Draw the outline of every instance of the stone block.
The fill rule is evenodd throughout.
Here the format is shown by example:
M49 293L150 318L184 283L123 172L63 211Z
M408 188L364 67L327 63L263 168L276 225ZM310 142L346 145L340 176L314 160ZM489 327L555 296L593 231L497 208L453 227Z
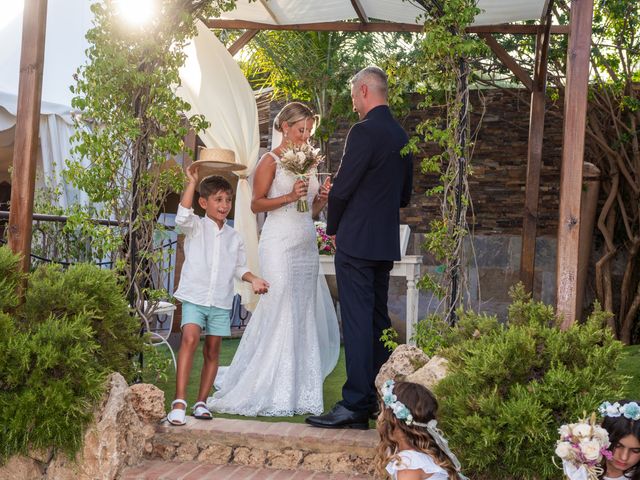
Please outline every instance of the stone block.
M16 455L10 458L4 465L0 467L0 480L36 480L46 478L44 475L39 462L29 457Z
M302 451L289 448L285 448L284 450L272 450L267 452L267 465L272 468L290 470L294 470L299 466L305 456Z
M424 386L430 390L443 378L447 375L448 369L448 362L445 358L435 355L431 357L426 365L406 377L406 381L417 383Z
M184 462L193 460L198 457L199 452L196 440L189 439L184 441L176 450L175 460Z
M399 377L403 377L412 373L423 366L428 362L429 358L424 352L416 347L410 345L402 344L397 347L391 355L389 359L381 368L375 380L375 387L379 390L384 382L389 379L395 379Z
M164 392L154 385L148 384L135 384L129 387L131 405L142 422L149 423L156 423L165 417L165 401Z
M264 449L241 447L237 447L234 451L232 461L235 464L259 467L263 466L266 462L267 458L267 453Z
M232 447L226 445L218 444L212 444L202 450L198 456L197 460L205 463L218 464L226 464L230 462L232 457L233 451Z

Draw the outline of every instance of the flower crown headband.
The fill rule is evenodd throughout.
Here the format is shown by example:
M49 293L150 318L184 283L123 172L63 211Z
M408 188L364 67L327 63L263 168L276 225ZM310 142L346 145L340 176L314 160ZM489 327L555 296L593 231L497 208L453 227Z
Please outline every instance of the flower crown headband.
M381 389L382 399L386 407L392 410L396 418L405 421L406 425L425 428L441 450L450 460L457 472L459 480L469 480L460 471L461 465L458 459L448 447L448 442L437 427L437 420L433 419L427 423L415 422L410 411L402 402L398 401L397 396L392 392L395 384L394 380L386 380Z
M605 401L597 408L602 417L618 417L623 416L628 419L635 421L640 420L640 405L634 401L621 405L617 401L613 404Z

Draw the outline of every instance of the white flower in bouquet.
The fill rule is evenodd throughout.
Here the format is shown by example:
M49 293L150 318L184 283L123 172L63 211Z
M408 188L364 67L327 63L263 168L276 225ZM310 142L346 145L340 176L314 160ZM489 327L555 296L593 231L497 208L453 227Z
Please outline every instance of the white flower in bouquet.
M574 424L562 425L559 429L560 438L556 445L555 454L562 459L564 473L570 479L583 479L596 480L603 471L600 465L604 457L610 458L611 452L607 449L610 445L608 431L596 424L595 413L588 419L584 419Z
M304 143L298 146L294 145L283 152L278 162L281 167L285 170L298 178L305 179L316 172L318 165L324 160L324 156L319 154L320 150L315 148L308 143ZM306 199L299 199L296 206L299 212L308 212L308 204Z

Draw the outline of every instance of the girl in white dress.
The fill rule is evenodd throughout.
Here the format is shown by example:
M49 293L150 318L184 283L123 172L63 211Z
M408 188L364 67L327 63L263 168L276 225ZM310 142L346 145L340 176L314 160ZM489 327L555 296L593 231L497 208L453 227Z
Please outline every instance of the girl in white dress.
M600 406L599 411L604 417L602 425L609 435L611 458L605 459L602 466L604 471L602 480L640 480L640 402L620 401L613 404L605 402Z
M449 450L447 442L437 428L436 413L438 408L436 399L428 389L421 385L408 382L395 382L389 379L383 386L381 392L381 411L377 421L377 428L380 438L376 459L377 473L382 477L388 476L394 480L467 480L460 472L460 465L455 455Z
M309 108L297 101L286 105L276 117L273 128L283 135L273 150L262 157L256 169L253 186L252 209L254 213L268 212L259 241L259 265L262 277L268 280L271 286L269 293L261 298L244 333L231 365L226 369L221 380L216 380L217 391L207 400L207 405L212 411L251 416L288 416L305 413L320 414L323 410L323 381L336 365L339 352L339 333L336 315L324 277L319 276L319 259L315 228L313 219L327 203L329 182L320 187L316 174L301 180L280 166L280 157L287 148L307 142L315 124L315 116ZM299 212L296 207L297 200L306 198L311 211Z

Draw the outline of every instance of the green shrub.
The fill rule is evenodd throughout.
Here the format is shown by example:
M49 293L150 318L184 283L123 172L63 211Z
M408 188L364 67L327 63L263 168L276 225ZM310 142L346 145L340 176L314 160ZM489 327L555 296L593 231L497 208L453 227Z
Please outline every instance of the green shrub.
M97 359L105 369L120 372L127 380L132 380L135 373L132 356L141 350L140 321L131 314L121 286L113 272L87 264L77 264L65 270L56 265L48 265L39 268L30 275L28 288L22 312L26 326L45 321L52 315L59 317L86 316L94 332L94 337L100 347L96 352Z
M622 397L627 378L615 372L624 347L605 326L608 315L597 306L585 325L575 325L566 331L559 330L553 308L531 300L520 286L511 291L513 300L507 326L501 326L494 319L467 312L458 326L446 335L451 344L441 352L450 360L450 374L434 388L441 405L442 426L448 435L451 445L461 458L465 471L477 478L549 479L558 478L559 472L551 461L559 425L564 422L572 421L593 410L602 400Z
M0 248L0 311L5 312L12 310L18 305L18 299L16 292L18 286L22 280L23 276L19 268L19 263L20 257L13 254L8 247L4 246Z
M114 273L89 265L77 265L65 271L57 266L41 266L29 275L25 302L18 308L16 288L23 277L18 272L18 258L5 246L0 251L0 404L0 465L15 453L23 453L32 448L54 448L73 456L81 445L84 431L92 419L94 407L104 391L106 376L113 371L119 371L130 379L135 372L132 356L141 349L140 324L130 313L121 288Z
M93 338L93 332L87 318L81 314L74 317L51 317L27 331L17 331L8 316L1 316L2 327L9 327L13 333L1 342L3 358L9 360L0 364L0 464L13 454L26 452L30 448L44 448L53 447L73 455L80 447L84 430L92 418L94 404L103 394L106 371L98 368L95 354L99 347Z

